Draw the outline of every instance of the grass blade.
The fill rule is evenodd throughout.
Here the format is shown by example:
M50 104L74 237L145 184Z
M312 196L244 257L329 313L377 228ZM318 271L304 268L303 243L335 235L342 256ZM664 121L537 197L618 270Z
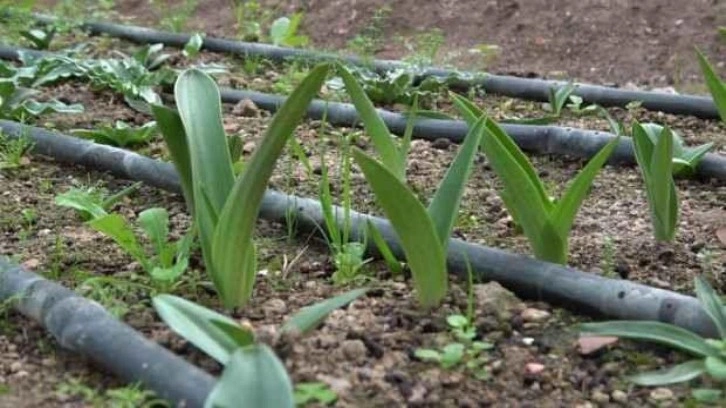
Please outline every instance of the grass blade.
M398 149L389 130L378 114L374 106L361 86L348 69L342 66L338 66L338 72L343 80L345 88L361 118L365 128L381 158L381 162L400 180L404 180L405 174L405 164L400 158Z
M450 95L453 101L454 105L462 116L464 120L469 126L473 126L482 115L484 114L482 110L478 108L475 104L468 99L462 96L452 92L451 91Z
M470 129L453 162L437 189L428 208L428 213L434 224L441 244L445 249L457 217L462 195L472 170L472 165L482 138L486 117L482 116Z
M213 257L215 271L219 276L222 283L223 299L227 307L243 306L251 295L256 271L250 268L257 263L250 260L254 255L252 236L262 198L277 160L292 134L305 113L310 102L317 94L329 71L329 65L321 64L314 68L283 104L274 117L264 137L245 167L244 171L233 187L220 214L218 225L214 234Z
M652 181L652 197L654 201L655 214L658 221L658 225L656 237L659 240L670 241L673 237L675 231L673 202L674 194L674 184L672 176L673 140L668 127L665 127L656 142L649 167L649 171Z
M694 333L676 326L660 322L646 321L609 321L611 322L591 323L585 323L576 326L578 330L584 333L601 336L610 336L655 342L685 351L697 356L718 356L720 351L707 343L704 339Z
M442 247L434 225L426 210L409 188L389 170L359 149L353 147L353 156L363 172L386 216L390 221L399 238L409 266L411 270L419 301L425 307L430 307L438 304L446 293L448 281L446 266L446 255Z
M367 224L367 236L371 237L379 252L393 276L401 275L403 271L402 265L394 255L390 247L383 237L379 230L368 219Z
M347 292L303 308L292 316L283 326L281 332L293 332L301 334L305 334L319 325L331 312L344 306L366 293L368 288L359 288Z

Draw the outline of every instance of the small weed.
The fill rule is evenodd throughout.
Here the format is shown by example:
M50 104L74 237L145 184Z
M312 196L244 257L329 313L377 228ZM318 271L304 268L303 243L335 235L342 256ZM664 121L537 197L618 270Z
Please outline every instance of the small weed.
M358 34L354 38L348 42L348 48L355 53L369 60L381 49L385 42L384 29L386 22L389 17L392 10L390 6L386 5L376 10L369 24Z
M244 41L263 41L263 27L268 25L272 18L272 14L270 10L262 8L258 0L232 0L234 7L236 21L237 37Z
M104 392L85 384L79 378L70 378L72 379L58 385L56 391L59 394L66 397L73 396L79 398L95 407L135 408L139 407L166 406L161 400L155 399L152 391L142 389L139 384L135 384L124 387L109 389Z
M0 170L7 169L15 169L29 163L29 161L26 156L33 146L33 144L28 137L23 136L16 138L10 138L0 131Z
M603 272L601 273L606 277L616 278L619 276L615 271L615 246L613 240L610 236L606 236L603 241L602 256L601 267Z
M337 396L335 392L331 390L327 384L320 382L310 382L306 383L299 383L295 385L294 396L295 404L303 406L310 403L319 403L325 405L331 404L337 400Z
M157 13L162 16L160 23L162 27L173 32L183 32L198 5L198 0L185 0L181 2L172 2L164 0L150 0L150 3Z

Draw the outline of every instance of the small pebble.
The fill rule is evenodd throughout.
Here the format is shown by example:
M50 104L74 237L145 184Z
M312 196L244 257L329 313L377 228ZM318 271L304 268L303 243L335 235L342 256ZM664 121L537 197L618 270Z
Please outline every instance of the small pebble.
M544 371L545 367L543 364L537 363L530 363L526 364L525 369L527 373L532 375L536 375Z
M649 397L652 401L659 402L665 401L673 399L674 395L670 389L660 387L662 388L657 388L651 391Z
M627 393L621 390L615 390L611 393L611 397L613 401L622 404L624 404L628 402L628 397Z
M532 308L527 308L520 314L524 322L535 323L542 322L546 320L550 317L550 313L546 311L538 309Z
M367 354L367 349L363 341L355 339L357 340L346 340L341 343L341 349L344 356L350 360L355 361L359 361L364 360Z
M265 302L262 306L263 311L267 314L274 314L278 315L285 314L287 311L286 303L282 300L277 298L273 298Z
M593 401L599 404L604 404L609 402L610 401L610 397L608 394L598 390L597 390L592 393L591 397L592 401Z

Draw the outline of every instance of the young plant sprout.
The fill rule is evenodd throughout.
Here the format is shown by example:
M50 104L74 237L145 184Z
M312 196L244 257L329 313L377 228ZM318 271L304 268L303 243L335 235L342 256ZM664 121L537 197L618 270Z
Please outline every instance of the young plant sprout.
M676 186L673 177L674 138L669 128L653 124L642 124L635 122L632 128L633 142L636 159L645 183L655 238L659 241L669 242L674 238L678 222L678 215L679 205Z
M134 127L123 121L117 120L113 126L109 125L103 125L96 129L77 129L72 132L79 136L90 139L99 143L122 147L128 147L148 143L155 135L157 130L156 123L152 121L145 124L139 127Z
M380 144L389 149L387 158L394 161L389 163L393 168L377 161L359 149L353 147L353 157L362 170L377 200L399 238L413 277L419 302L426 308L438 305L447 292L448 279L447 272L447 250L450 234L456 219L465 184L470 175L472 166L483 131L484 117L470 130L450 167L427 208L421 203L416 195L405 183L403 179L404 169L400 169L399 154L394 144ZM374 119L369 115L365 121L375 124L381 120L373 110ZM383 124L383 130L379 130L379 136L388 131ZM366 123L366 129L372 128L370 123Z
M222 125L220 93L213 79L203 72L195 69L187 70L178 77L175 87L175 98L179 113L159 105L153 105L154 115L166 142L179 175L185 199L198 227L201 246L206 268L225 307L230 309L244 305L251 297L257 270L256 253L252 235L263 195L277 159L306 111L308 105L323 84L329 70L329 65L322 64L313 69L279 109L253 155L245 164L241 175L235 179L228 142Z
M493 120L485 119L481 147L496 174L500 177L504 186L500 196L510 214L516 223L521 226L537 258L554 263L566 264L568 255L568 239L577 212L599 170L605 163L619 141L619 136L607 144L593 157L572 182L562 197L558 200L549 195L545 186L529 160L509 136ZM453 95L455 105L472 129L482 115L482 111L466 98L457 95Z
M194 236L191 229L184 237L174 243L169 240L169 218L167 210L163 208L150 208L138 214L137 223L144 232L152 245L154 256L149 256L141 243L137 240L134 230L124 218L119 213L111 213L94 218L88 221L88 225L111 238L127 253L136 260L149 275L159 286L162 291L169 291L188 267L189 257Z
M152 301L159 315L172 329L225 367L223 375L207 399L205 407L229 407L238 406L261 407L294 407L295 398L291 381L284 366L269 346L257 342L252 327L240 325L237 321L192 302L170 295L158 295ZM290 318L280 329L281 334L297 336L303 335L318 326L330 312L346 305L366 293L367 289L363 288L350 291L304 308Z
M695 279L696 293L703 308L713 322L718 331L720 339L705 339L694 333L677 326L660 322L646 321L617 321L579 324L575 327L586 336L613 336L638 340L654 342L682 350L696 358L663 370L643 373L631 376L627 379L637 384L645 386L658 386L688 381L706 373L715 380L726 381L726 316L724 312L722 300L704 278L699 276Z
M139 189L143 182L138 182L110 196L105 189L96 186L86 187L74 187L65 192L55 196L55 204L57 205L74 209L84 221L106 216L116 203Z

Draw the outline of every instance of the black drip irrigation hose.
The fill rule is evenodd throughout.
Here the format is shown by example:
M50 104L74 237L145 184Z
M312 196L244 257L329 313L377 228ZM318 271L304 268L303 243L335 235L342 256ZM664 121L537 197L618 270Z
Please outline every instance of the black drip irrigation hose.
M134 330L111 315L99 304L89 300L62 286L12 263L4 257L0 257L0 302L10 301L16 310L39 323L52 334L62 347L85 356L129 383L140 382L161 397L172 402L178 407L201 408L215 384L214 377L187 362Z
M566 155L584 158L590 158L615 137L613 133L556 126L504 124L499 124L514 140L517 145L523 149L541 154ZM463 141L468 131L468 126L464 121L421 118L416 120L413 132L413 137L432 141L441 138L449 139L456 144ZM321 119L325 117L328 122L337 126L355 126L361 124L360 117L354 105L345 103L314 100L308 108L306 116L311 119ZM243 91L224 88L220 90L222 101L226 103L237 103L242 100L249 99L262 109L274 112L284 103L287 97L251 91ZM726 157L708 152L696 168L696 175L705 178L711 177L721 180L726 180ZM635 164L632 138L623 136L607 162L612 163ZM393 134L404 135L408 119L405 115L377 108L378 113Z
M606 278L567 267L536 260L529 257L470 243L452 238L449 242L447 265L450 272L465 277L467 273L467 263L471 265L477 279L483 281L497 281L523 298L536 299L565 306L576 312L600 315L619 319L660 321L674 324L704 336L713 337L718 335L714 325L695 298L629 281ZM144 157L136 153L9 121L0 121L0 128L11 137L29 136L34 143L34 152L51 157L59 161L109 172L116 176L142 181L150 185L179 193L181 191L177 175L172 164ZM268 190L264 197L260 213L262 218L275 222L285 223L293 212L296 226L303 230L320 232L318 226L324 223L320 203L312 199L302 198ZM352 238L361 241L367 228L367 222L371 222L378 228L396 256L402 259L403 253L392 227L385 219L351 211ZM375 253L374 244L368 241L368 251ZM343 208L335 207L338 214L342 214Z
M702 118L715 119L720 117L712 98L708 97L621 89L596 85L578 83L573 93L583 98L585 102L598 104L606 107L615 106L623 107L634 101L641 101L643 107L650 110L676 114L691 115ZM568 82L468 72L432 67L421 69L416 81L420 81L428 77L453 78L451 86L457 89L467 89L473 87L479 87L490 93L531 100L548 101L551 89L563 86ZM401 61L385 60L369 60L357 57L339 55L331 53L282 47L258 43L250 43L211 37L204 37L202 48L214 52L234 54L246 57L254 56L277 61L296 59L316 61L341 60L353 65L371 68L380 73L410 68L410 64ZM139 43L162 43L169 46L182 47L189 41L192 35L167 32L142 27L101 22L84 22L82 28L95 35L103 34ZM34 18L43 23L51 24L58 19L52 16L34 14Z
M502 123L500 125L522 149L541 154L564 155L585 158L590 158L615 137L613 133L545 125L523 125ZM463 141L468 131L467 123L459 120L446 120L422 118L417 119L413 131L413 137L431 141L442 138L448 139L455 143L459 143ZM360 116L353 104L313 100L309 106L306 115L309 119L321 119L325 117L328 122L336 126L356 126L361 124ZM223 88L220 90L222 102L234 104L246 99L250 100L261 109L274 113L286 100L286 96ZM707 153L696 168L696 175L703 178L711 177L720 180L726 180L726 157L717 154ZM630 137L622 137L620 142L607 161L612 164L635 164L635 159L632 141ZM381 109L376 109L392 133L403 136L407 125L407 117L402 114ZM49 54L45 52L25 49L0 44L0 59L17 60L21 51L40 57Z

